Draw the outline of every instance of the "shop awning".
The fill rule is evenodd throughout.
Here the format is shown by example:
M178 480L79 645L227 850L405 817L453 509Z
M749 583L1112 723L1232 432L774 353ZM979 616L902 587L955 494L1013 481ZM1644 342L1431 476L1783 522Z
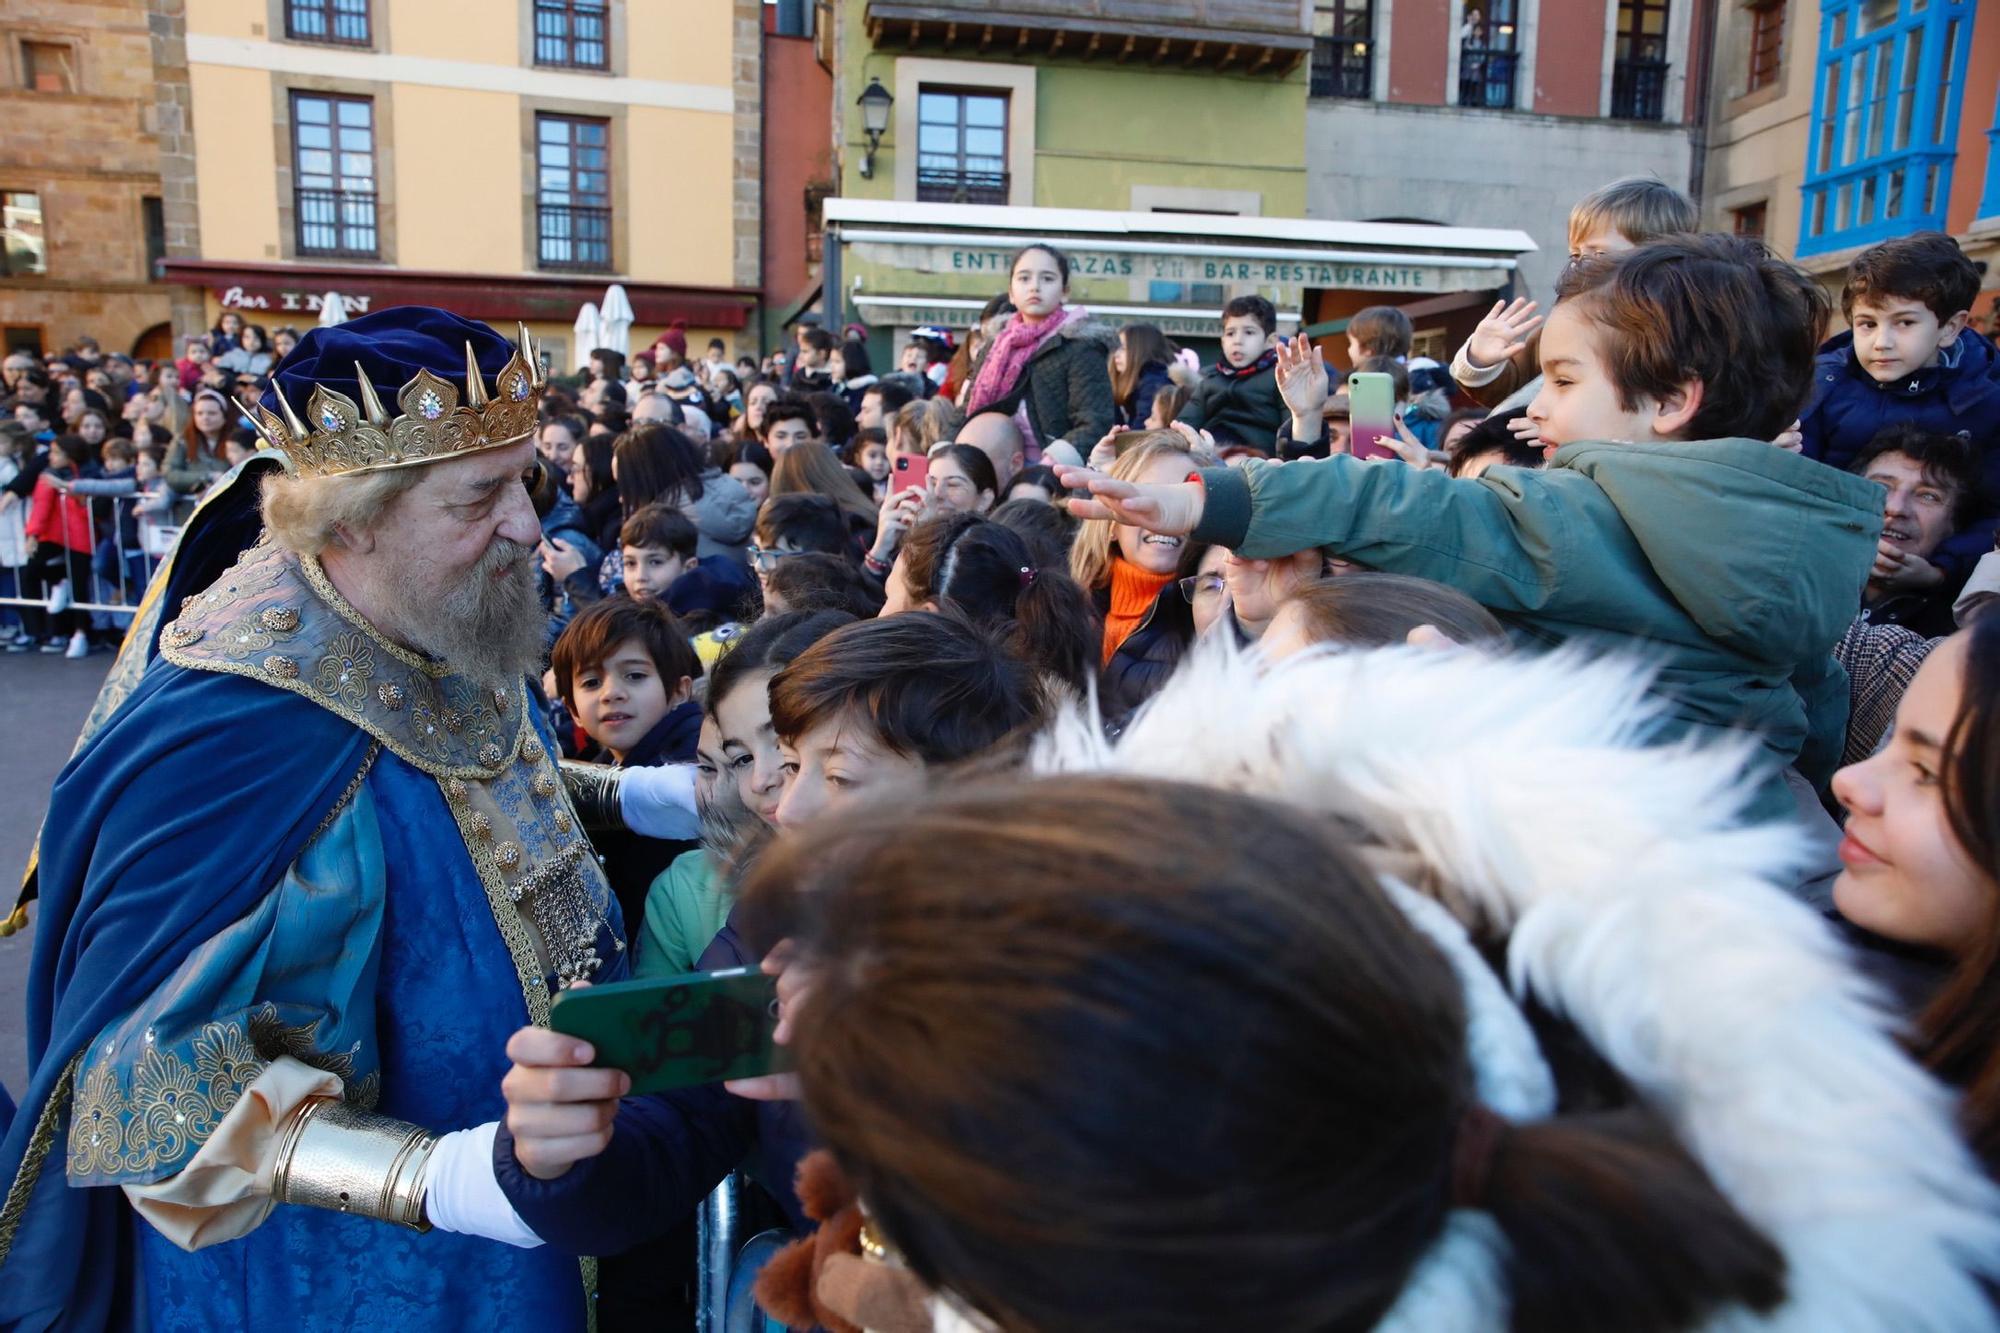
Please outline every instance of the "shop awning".
M1158 322L1167 333L1212 333L1223 304L1238 295L1262 294L1294 323L1308 291L1339 290L1382 293L1392 301L1498 289L1510 284L1520 256L1538 248L1525 231L1404 224L828 199L824 214L838 252L838 280L853 305L870 324L960 323L990 296L1005 289L1011 258L1020 247L1038 239L1060 247L1072 261L1071 296L1105 315Z
M262 265L203 260L168 259L164 265L167 282L210 288L221 305L236 309L294 314L307 321L317 318L320 302L330 289L343 296L350 317L395 305L435 305L471 319L571 323L581 303L602 298L608 277L600 275L473 274L321 264ZM638 324L665 325L679 319L696 328L743 328L759 296L754 290L666 286L622 280Z

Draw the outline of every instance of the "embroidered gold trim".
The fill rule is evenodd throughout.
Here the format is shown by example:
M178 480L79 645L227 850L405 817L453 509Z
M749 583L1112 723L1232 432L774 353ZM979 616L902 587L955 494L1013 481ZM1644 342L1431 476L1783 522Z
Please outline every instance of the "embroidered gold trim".
M4 1266L47 1157L56 1139L58 1123L68 1105L76 1072L85 1052L79 1050L68 1062L43 1107L17 1173L0 1208L0 1266ZM594 1288L593 1270L586 1278L586 1283Z
M534 736L524 687L517 685L511 692L478 685L391 641L367 623L328 582L317 562L267 544L254 548L214 586L195 597L162 640L161 654L177 666L246 677L302 696L372 735L394 754L431 775L492 779ZM274 595L286 616L268 617L255 602Z

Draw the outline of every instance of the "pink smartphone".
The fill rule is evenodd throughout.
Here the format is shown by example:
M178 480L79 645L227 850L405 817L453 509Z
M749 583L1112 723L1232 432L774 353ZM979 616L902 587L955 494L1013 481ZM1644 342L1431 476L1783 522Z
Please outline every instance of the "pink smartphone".
M893 476L890 489L891 495L908 490L926 490L929 458L923 455L904 453L896 455L893 465Z
M1354 456L1361 459L1398 457L1396 451L1375 441L1377 436L1395 436L1393 383L1389 374L1377 372L1357 372L1348 377L1345 387L1349 398L1351 426L1351 450Z

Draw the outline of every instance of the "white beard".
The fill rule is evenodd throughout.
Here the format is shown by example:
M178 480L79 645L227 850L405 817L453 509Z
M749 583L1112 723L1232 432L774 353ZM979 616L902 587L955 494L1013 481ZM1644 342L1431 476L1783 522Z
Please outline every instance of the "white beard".
M381 626L399 640L480 684L507 685L539 670L543 657L545 616L537 597L530 547L498 537L476 565L462 580L443 588L428 585L420 568L406 564L395 570L392 623ZM495 572L512 565L510 573L496 579Z

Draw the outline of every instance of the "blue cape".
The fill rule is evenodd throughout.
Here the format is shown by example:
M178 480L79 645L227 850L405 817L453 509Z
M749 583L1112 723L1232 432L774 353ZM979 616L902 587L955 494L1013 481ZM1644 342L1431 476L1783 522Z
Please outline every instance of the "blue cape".
M69 1064L84 1045L163 983L195 947L251 910L284 874L363 765L368 736L303 698L236 677L182 670L152 659L138 685L76 753L56 781L41 841L38 878L41 903L27 986L28 1085L0 1143L0 1185L8 1189L6 1212L22 1210L11 1234L0 1221L0 1328L99 1329L126 1326L136 1315L119 1304L132 1290L131 1210L114 1188L71 1189L65 1180ZM156 592L169 608L214 580L255 538L256 475L247 475L188 533ZM152 617L145 640L127 648L153 658L157 628L172 617ZM54 1096L62 1112L36 1141Z

